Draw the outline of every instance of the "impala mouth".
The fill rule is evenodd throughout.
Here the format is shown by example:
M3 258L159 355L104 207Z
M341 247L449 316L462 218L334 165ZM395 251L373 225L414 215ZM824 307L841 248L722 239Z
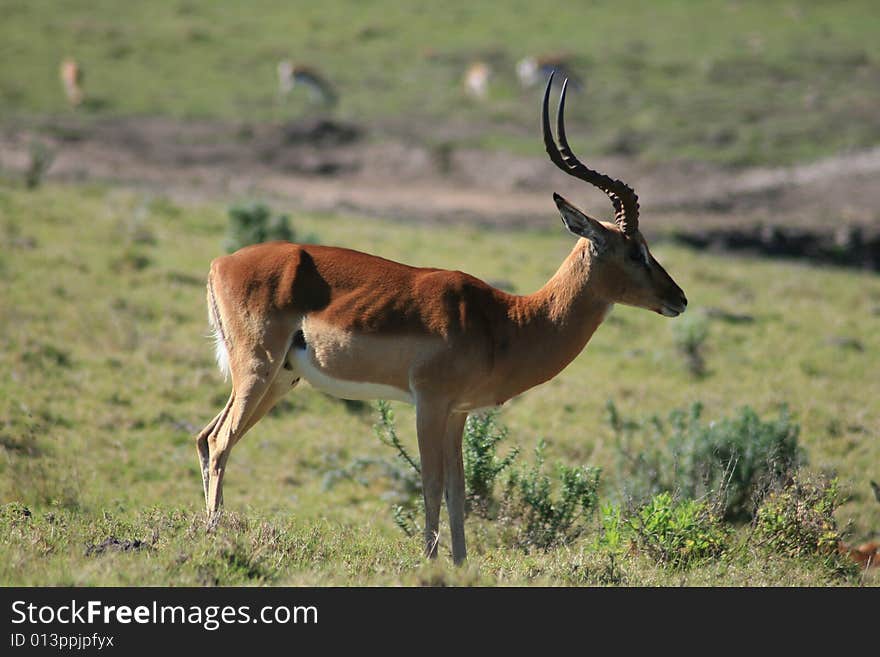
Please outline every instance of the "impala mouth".
M664 316L672 318L678 316L683 313L686 309L687 305L683 304L675 306L664 304L660 309L655 311Z

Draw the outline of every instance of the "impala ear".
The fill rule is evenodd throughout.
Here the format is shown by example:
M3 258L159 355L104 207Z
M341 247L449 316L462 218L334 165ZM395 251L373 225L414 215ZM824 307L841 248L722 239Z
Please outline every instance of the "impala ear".
M553 198L561 214L562 220L568 230L575 235L589 239L597 250L603 250L606 245L606 229L596 220L583 213L558 194L554 193Z

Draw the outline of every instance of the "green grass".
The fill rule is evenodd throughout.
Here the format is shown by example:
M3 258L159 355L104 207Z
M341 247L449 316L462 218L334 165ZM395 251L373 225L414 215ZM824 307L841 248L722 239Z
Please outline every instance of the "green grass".
M45 0L5 0L0 31L0 113L5 119L67 114L57 66L64 56L75 56L86 70L86 116L162 115L263 121L297 117L312 111L301 93L282 106L276 97L275 64L283 56L318 66L341 91L340 118L399 125L405 133L428 129L438 122L460 128L459 143L539 153L540 147L534 140L538 93L520 90L514 74L515 63L526 54L568 52L587 89L569 104L569 114L585 152L628 153L655 160L689 158L737 164L790 162L880 143L880 42L876 38L876 5L868 0L827 3L669 0L658 4L623 0L586 3L513 1L483 4L462 1L403 3L381 0L314 3L255 0L247 4L209 0L159 0L125 3L108 0L71 0L62 4ZM495 70L488 103L476 102L462 95L461 74L475 57L491 62Z
M217 204L179 205L165 198L95 186L45 186L35 191L0 186L0 503L26 505L30 518L8 506L0 523L0 584L411 584L439 582L466 584L853 584L810 562L766 555L743 539L729 555L683 573L672 574L643 555L622 556L610 563L589 533L565 548L528 554L499 542L497 524L471 517L467 524L471 560L465 570L451 572L445 528L441 564L422 564L419 538L404 538L391 517L387 479L343 480L327 490L325 475L360 458L395 458L373 435L374 412L350 406L305 387L291 394L234 449L226 478L225 495L229 518L216 536L204 535L201 483L192 436L224 403L229 389L217 372L208 335L203 283L210 259L222 253L227 209ZM753 317L753 322L731 322L709 315L705 376L694 378L676 345L674 320L618 306L584 351L558 378L507 403L499 419L511 430L502 452L516 445L527 456L545 438L548 462L603 467L601 498L614 489L615 435L603 419L608 398L625 417L659 415L701 399L706 420L730 415L744 404L771 418L785 402L798 423L811 470L836 473L850 500L836 512L855 542L877 533L877 507L868 485L880 460L880 386L874 354L880 350L880 278L862 273L695 253L661 242L652 250L688 293L691 314L716 308ZM323 243L357 248L413 264L458 268L487 279L509 279L522 294L536 289L552 274L573 243L548 208L546 232L507 232L415 226L359 217L301 216L282 206L298 233L316 233ZM86 555L87 548L111 537L148 543L138 551ZM398 430L410 453L416 453L412 408L394 403Z

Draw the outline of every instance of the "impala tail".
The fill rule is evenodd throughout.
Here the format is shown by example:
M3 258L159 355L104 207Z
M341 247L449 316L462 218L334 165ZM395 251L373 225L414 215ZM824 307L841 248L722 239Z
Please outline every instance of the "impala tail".
M208 278L207 291L208 318L211 329L211 336L214 342L215 348L215 356L217 364L225 380L229 379L230 371L229 346L226 335L224 331L214 290L213 281L213 270Z

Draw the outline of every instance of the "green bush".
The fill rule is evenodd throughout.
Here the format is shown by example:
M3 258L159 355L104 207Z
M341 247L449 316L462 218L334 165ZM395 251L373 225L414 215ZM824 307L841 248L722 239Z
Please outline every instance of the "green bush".
M660 492L646 503L629 522L635 533L638 546L644 552L661 563L674 568L686 568L722 554L726 547L729 530L707 502L687 499L675 499L670 492Z
M497 445L508 437L508 429L498 424L497 419L498 411L492 411L485 414L469 416L465 427L463 439L463 451L466 491L467 510L483 517L491 517L495 503L494 492L497 477L512 464L520 452L515 447L503 458L497 457Z
M621 507L608 504L602 506L600 513L600 531L596 543L596 547L606 548L613 553L617 553L622 551L628 531L628 526L623 517Z
M374 432L381 442L395 449L398 464L389 466L388 470L392 475L399 500L392 507L392 516L396 525L407 535L411 537L421 533L416 518L416 512L424 512L424 502L422 494L421 471L419 462L409 454L397 435L393 411L388 401L382 400L376 402L380 420L373 426Z
M497 457L497 445L508 437L508 430L497 422L497 410L483 415L470 416L464 428L462 445L465 477L466 503L469 511L486 518L494 515L496 481L499 475L511 465L518 455L518 449L514 448L503 458ZM356 459L348 468L332 471L327 480L330 484L343 477L351 478L368 466L377 466L393 482L396 493L396 503L392 510L395 522L408 536L417 534L416 512L422 510L420 467L418 460L409 454L397 434L393 410L388 402L383 400L377 403L378 421L374 426L374 432L382 443L394 449L397 457L395 464L379 459Z
M382 443L395 449L396 458L392 460L380 457L359 457L352 460L348 465L341 467L332 467L325 472L322 483L323 489L328 490L342 481L351 480L367 486L378 477L383 477L390 483L390 487L382 496L391 503L392 517L400 529L410 537L420 533L416 519L417 514L423 513L422 489L419 463L406 449L397 434L393 410L387 401L381 400L377 402L378 421L373 426L374 433Z
M684 358L687 369L694 377L703 377L706 373L704 346L709 334L709 323L704 315L696 314L689 314L671 324L674 342L678 350Z
M463 452L467 503L471 511L484 518L499 518L506 529L513 533L513 542L520 547L545 549L574 540L585 530L584 521L597 506L600 469L586 467L573 467L557 464L554 478L544 472L544 441L539 444L531 468L510 471L501 500L496 502L495 489L499 475L512 466L519 453L515 447L503 458L497 457L497 446L508 437L507 428L497 422L497 412L469 417L463 434ZM395 503L392 508L393 521L409 536L419 535L417 516L423 512L419 462L408 453L397 434L393 412L388 402L380 401L377 405L379 420L373 428L380 441L396 450L396 464L379 459L356 459L349 467L330 471L325 478L325 485L330 486L340 479L362 477L366 467L377 466L394 484Z
M798 444L799 426L791 421L786 407L782 408L777 419L763 422L751 407L743 407L734 416L705 424L701 421L702 405L695 402L688 411L674 410L665 423L655 416L643 423L622 420L613 404L608 402L608 420L617 436L620 456L618 462L619 475L627 488L624 494L640 503L661 491L677 492L683 498L698 499L713 495L721 499L724 519L742 521L751 519L759 501L769 488L785 483L796 469L806 461Z
M40 186L44 177L53 163L55 156L55 151L43 141L35 139L29 143L29 159L28 166L25 172L25 184L28 189L35 189Z
M600 469L585 466L572 468L561 463L556 464L556 483L543 471L546 443L542 440L536 449L534 463L529 469L513 471L509 477L503 503L504 520L515 529L515 542L522 547L545 549L570 542L579 536L585 528L583 522L597 506ZM554 488L558 494L554 496Z
M755 535L761 543L769 547L774 551L790 557L819 556L835 558L837 548L842 538L833 514L843 501L836 479L798 475L789 485L769 493L757 511L755 522Z
M295 232L291 226L288 215L273 215L268 206L262 203L254 202L232 205L228 211L228 222L225 249L230 253L248 245L276 240L295 241Z

